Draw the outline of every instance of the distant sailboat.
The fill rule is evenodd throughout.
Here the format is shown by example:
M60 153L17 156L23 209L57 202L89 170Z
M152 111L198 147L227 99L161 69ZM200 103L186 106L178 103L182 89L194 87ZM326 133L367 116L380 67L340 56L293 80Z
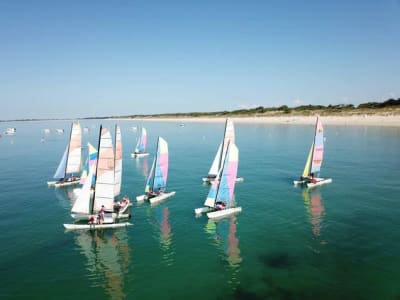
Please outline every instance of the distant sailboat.
M134 151L135 152L131 154L131 157L137 158L135 157L141 157L149 155L150 154L146 152L147 138L147 132L145 128L143 127L142 126L141 135L142 136L140 136Z
M309 188L325 184L333 182L329 177L328 179L314 176L320 173L321 165L322 167L324 148L324 139L323 128L321 120L317 116L317 122L316 120L314 139L312 143L302 175L299 180L293 181L294 185L305 185Z
M69 142L67 145L62 158L54 176L54 178L60 179L57 181L51 181L47 182L49 186L54 186L59 187L71 185L79 183L80 178L73 175L77 173L81 172L82 150L81 146L82 140L82 132L81 127L79 123L73 123L71 128L71 132Z
M167 193L164 191L166 191L168 172L169 157L168 154L168 144L163 138L159 137L158 139L156 156L155 157L149 174L147 180L145 190L146 194L142 195L136 197L137 201L149 200L152 205L166 199L174 195L175 191Z
M205 207L195 209L195 213L199 214L207 212L207 216L211 219L224 217L241 211L242 207L235 207L233 202L234 198L234 191L238 166L239 156L239 152L237 146L233 143L229 142L228 147L224 156L224 163L220 174L220 178L216 178L212 183L207 197L204 203Z
M221 170L224 159L229 142L234 143L235 143L235 134L233 122L229 119L226 119L225 126L224 135L221 143L214 158L213 162L208 173L207 177L203 178L203 182L210 182L216 179ZM239 182L243 181L243 178L236 178L236 181Z

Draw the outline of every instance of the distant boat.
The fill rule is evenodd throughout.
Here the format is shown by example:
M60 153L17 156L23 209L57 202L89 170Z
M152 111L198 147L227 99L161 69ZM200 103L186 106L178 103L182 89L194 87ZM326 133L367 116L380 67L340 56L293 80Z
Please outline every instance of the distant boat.
M318 116L316 121L314 138L312 143L303 172L299 180L293 180L294 185L305 185L309 188L333 182L331 178L326 179L314 176L317 174L319 175L323 160L324 148L324 140L323 127L321 121Z
M15 135L16 133L16 128L12 127L14 128L7 128L5 132L3 132L7 135Z
M135 157L141 157L149 155L150 154L146 152L147 140L147 132L145 128L143 127L142 126L141 135L142 136L140 136L134 151L131 155L131 157L137 158Z
M220 172L225 156L226 152L229 142L235 143L235 133L234 128L233 121L226 119L225 126L224 135L221 143L218 149L208 173L208 176L203 178L203 182L211 182L216 179ZM241 182L245 179L241 178L236 178L236 182Z
M234 191L236 180L239 158L239 151L236 145L232 142L228 142L228 147L224 156L223 166L220 175L220 177L213 181L206 199L204 203L205 207L195 209L195 214L197 215L208 212L207 215L209 219L220 218L242 211L242 207L235 207L234 202Z
M71 216L77 220L85 220L90 222L90 224L63 224L66 229L85 229L108 228L118 227L132 225L127 222L117 222L121 218L126 218L130 215L122 215L121 212L117 213L114 212L115 170L114 163L115 165L113 145L111 135L108 129L100 127L100 132L96 172L94 175L91 169L79 195L71 210ZM97 215L103 208L105 212L104 219L99 225L95 222ZM92 177L95 176L95 189L92 197L90 192L91 188Z
M163 138L159 137L158 139L156 156L155 157L149 174L147 180L145 190L146 194L142 195L136 197L137 201L149 200L151 204L155 204L172 196L175 195L175 191L166 193L167 180L168 176L168 166L169 162L168 153L168 144Z
M45 134L49 134L51 132L49 128L45 128L44 130L43 128L43 133Z
M56 181L51 181L47 182L49 186L54 186L59 187L71 185L79 183L80 178L73 175L76 173L80 173L81 169L82 153L81 145L82 143L82 131L79 122L72 124L71 128L71 132L69 142L66 147L64 154L54 175L54 178L60 179Z
M56 133L61 134L65 133L64 132L64 129L56 129Z

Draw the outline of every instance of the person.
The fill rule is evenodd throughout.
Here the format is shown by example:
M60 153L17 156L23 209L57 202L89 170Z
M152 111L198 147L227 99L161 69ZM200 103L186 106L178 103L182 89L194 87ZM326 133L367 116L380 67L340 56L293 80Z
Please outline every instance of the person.
M92 225L95 223L95 219L93 215L90 215L89 220L89 224Z
M104 221L105 210L104 205L102 205L100 211L100 216L102 221Z
M122 208L126 206L127 204L128 206L129 200L127 196L124 196L122 200L121 207Z
M157 194L160 195L162 192L161 187L159 187L158 190Z
M222 210L225 209L225 203L221 201L217 202L216 203L216 207L218 210Z
M97 216L97 221L96 219L97 224L102 224L101 217L101 216L100 212Z

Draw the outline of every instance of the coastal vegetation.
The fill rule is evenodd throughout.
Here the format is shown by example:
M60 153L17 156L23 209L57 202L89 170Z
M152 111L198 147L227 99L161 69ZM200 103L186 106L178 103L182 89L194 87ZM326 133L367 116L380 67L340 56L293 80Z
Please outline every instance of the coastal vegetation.
M289 115L298 116L305 116L317 114L326 116L331 115L400 115L400 98L398 99L389 99L383 102L370 102L359 104L357 107L352 104L326 105L302 105L295 107L288 107L286 104L278 107L265 107L261 106L254 108L229 111L207 112L172 113L158 114L147 114L119 116L114 116L114 118L155 118L159 117L166 118L179 118L186 117L190 118L197 117L250 117L273 116L285 116Z
M91 116L77 119L108 119L112 118L116 119L123 118L186 118L206 117L210 118L215 117L257 117L280 116L308 116L318 114L322 116L370 115L400 115L400 98L396 99L391 99L381 102L370 102L362 103L357 106L351 104L325 105L302 105L295 107L288 107L286 104L278 107L266 107L260 106L253 108L228 111L204 112L169 113L157 114L137 114L114 116L100 116L95 117ZM18 119L16 120L8 120L6 121L39 121L44 119ZM0 122L5 122L6 120L1 120ZM46 119L49 120L58 120L56 119Z

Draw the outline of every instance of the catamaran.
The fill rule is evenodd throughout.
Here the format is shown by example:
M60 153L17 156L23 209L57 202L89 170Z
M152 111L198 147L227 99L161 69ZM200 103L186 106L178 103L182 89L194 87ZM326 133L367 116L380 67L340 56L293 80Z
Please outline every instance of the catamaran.
M212 182L208 195L204 203L205 207L195 209L195 214L198 215L203 213L207 213L208 218L212 219L215 218L221 218L241 211L243 208L234 206L234 191L237 173L239 157L239 152L237 146L233 143L229 142L228 147L224 156L224 161L222 169L218 178Z
M317 116L317 122L316 120L314 139L312 143L302 175L299 180L293 180L294 185L305 185L310 188L325 184L333 182L331 178L323 178L314 176L318 173L319 175L323 160L324 146L324 141L323 128L321 120Z
M135 152L131 153L131 157L135 157L133 158L139 157L143 157L148 155L150 154L146 152L147 138L147 132L145 128L143 127L142 126L141 135L142 136L140 136L134 151Z
M54 178L60 179L56 181L51 181L47 182L49 186L54 186L59 187L71 185L79 183L80 178L74 175L74 173L79 173L81 169L81 163L82 151L81 147L82 139L82 131L79 122L72 124L69 142L66 147L65 151L54 176Z
M203 178L203 182L207 182L209 183L216 179L221 169L229 142L235 143L235 133L234 128L233 121L226 119L225 125L224 136L215 156L212 164L208 173L208 176ZM242 182L244 179L241 177L236 178L236 182Z
M163 138L159 137L157 144L157 151L149 174L147 180L145 190L145 194L136 197L137 201L140 202L145 200L149 200L151 204L155 204L160 202L174 195L177 192L174 191L166 193L166 189L168 173L169 156L168 155L168 144Z
M108 129L100 127L100 132L97 163L95 176L90 168L89 174L78 197L75 202L71 210L71 216L76 220L92 220L90 224L64 224L65 228L70 229L108 228L113 227L127 226L127 222L117 223L120 218L126 218L130 216L123 213L129 204L117 213L114 210L115 178L115 164L114 153L111 135ZM93 221L96 217L94 215L103 210L105 211L101 224L97 224ZM91 187L94 175L95 186L93 196L91 196Z

